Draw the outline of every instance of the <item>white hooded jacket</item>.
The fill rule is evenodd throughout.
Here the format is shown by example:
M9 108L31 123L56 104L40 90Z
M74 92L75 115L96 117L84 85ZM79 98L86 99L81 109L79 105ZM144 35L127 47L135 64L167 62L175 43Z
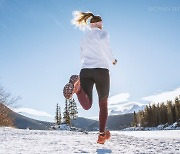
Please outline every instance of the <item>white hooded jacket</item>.
M109 69L108 61L108 59L111 63L115 61L114 57L113 57L111 49L109 43L109 37L107 32L98 28L92 28L86 32L83 39L82 38L81 47L81 51L80 56L81 54L81 58L82 64L83 62L82 68L104 68Z

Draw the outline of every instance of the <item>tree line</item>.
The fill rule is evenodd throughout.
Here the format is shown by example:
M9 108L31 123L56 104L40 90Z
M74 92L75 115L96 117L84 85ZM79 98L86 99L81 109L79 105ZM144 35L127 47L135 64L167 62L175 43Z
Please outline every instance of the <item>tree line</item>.
M175 122L179 122L180 118L180 96L178 97L176 97L174 101L168 100L165 104L164 102L156 104L150 104L145 106L144 110L140 110L137 114L134 110L133 122L133 126L150 127L155 127L162 124L169 124L169 125L174 123Z
M11 107L15 105L20 98L21 97L12 97L12 94L6 90L5 89L1 84L0 87L0 126L4 126L13 127L14 123L14 121L12 117L10 117L10 111L6 106L10 107L11 105Z
M61 123L65 123L66 124L71 125L71 120L73 120L77 119L78 115L78 111L76 103L74 99L73 98L71 99L66 99L65 102L65 106L63 114L63 118L61 114L61 109L59 105L58 104L57 102L56 109L55 120L55 124L60 125Z
M15 105L20 99L20 97L13 97L11 93L6 90L5 89L0 83L0 126L14 127L14 120L12 116L10 114L11 110L7 107L15 107ZM55 123L59 125L62 123L67 123L65 124L71 125L71 121L72 119L75 120L78 116L78 111L76 103L74 99L66 99L65 102L65 106L63 114L63 118L61 115L61 109L59 105L57 104L56 108Z

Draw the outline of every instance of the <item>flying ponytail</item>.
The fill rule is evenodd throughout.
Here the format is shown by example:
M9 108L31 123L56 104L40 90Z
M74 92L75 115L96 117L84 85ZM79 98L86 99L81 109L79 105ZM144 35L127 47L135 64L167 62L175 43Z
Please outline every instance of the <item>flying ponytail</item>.
M86 29L87 27L88 29L88 21L90 18L90 23L92 23L102 21L101 17L99 16L94 16L94 14L90 12L84 12L78 11L74 11L73 13L73 17L74 17L72 21L71 20L72 24L73 24L77 27L78 27L82 30Z

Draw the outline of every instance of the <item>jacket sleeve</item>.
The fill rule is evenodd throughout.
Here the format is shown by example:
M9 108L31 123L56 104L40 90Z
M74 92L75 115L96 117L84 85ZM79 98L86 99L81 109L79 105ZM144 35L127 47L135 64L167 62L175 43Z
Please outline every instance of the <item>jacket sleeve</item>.
M115 59L113 56L112 51L110 47L109 40L109 36L107 32L105 31L101 31L100 34L100 39L102 42L105 53L108 58L112 63L113 61L114 63Z

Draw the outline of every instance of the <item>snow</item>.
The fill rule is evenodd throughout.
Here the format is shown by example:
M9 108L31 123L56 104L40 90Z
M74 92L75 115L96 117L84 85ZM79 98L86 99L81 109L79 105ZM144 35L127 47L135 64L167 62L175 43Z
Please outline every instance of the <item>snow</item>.
M57 125L51 126L52 129L57 130L69 130L70 131L71 130L70 126L65 124L60 124L62 125Z
M122 103L114 105L115 104L109 104L109 111L110 115L117 115L122 114L133 113L134 111L137 112L140 110L144 110L145 106L146 105L136 102L129 102L127 103Z
M66 131L48 130L22 130L13 128L1 127L0 130L0 154L25 154L23 153L30 154L57 154L62 153L60 154L83 153L95 153L99 154L108 153L129 153L127 154L136 153L180 153L180 130L171 131L173 130L155 131L111 131L112 135L111 139L102 145L96 143L97 137L98 136L97 132L89 132L88 134L81 132Z
M165 128L165 130L169 130L178 129L180 130L180 127L176 127L178 126L178 123L176 121L174 124L170 125L169 126Z
M142 130L147 131L153 131L157 130L155 131L160 130L180 130L180 124L177 123L179 122L176 122L170 125L167 124L169 123L159 125L156 127L139 127L141 126L135 127L129 127L122 129L125 131L138 131Z
M144 138L157 139L171 140L175 140L180 141L180 130L160 130L156 131L118 131L115 133L120 134L131 136Z

